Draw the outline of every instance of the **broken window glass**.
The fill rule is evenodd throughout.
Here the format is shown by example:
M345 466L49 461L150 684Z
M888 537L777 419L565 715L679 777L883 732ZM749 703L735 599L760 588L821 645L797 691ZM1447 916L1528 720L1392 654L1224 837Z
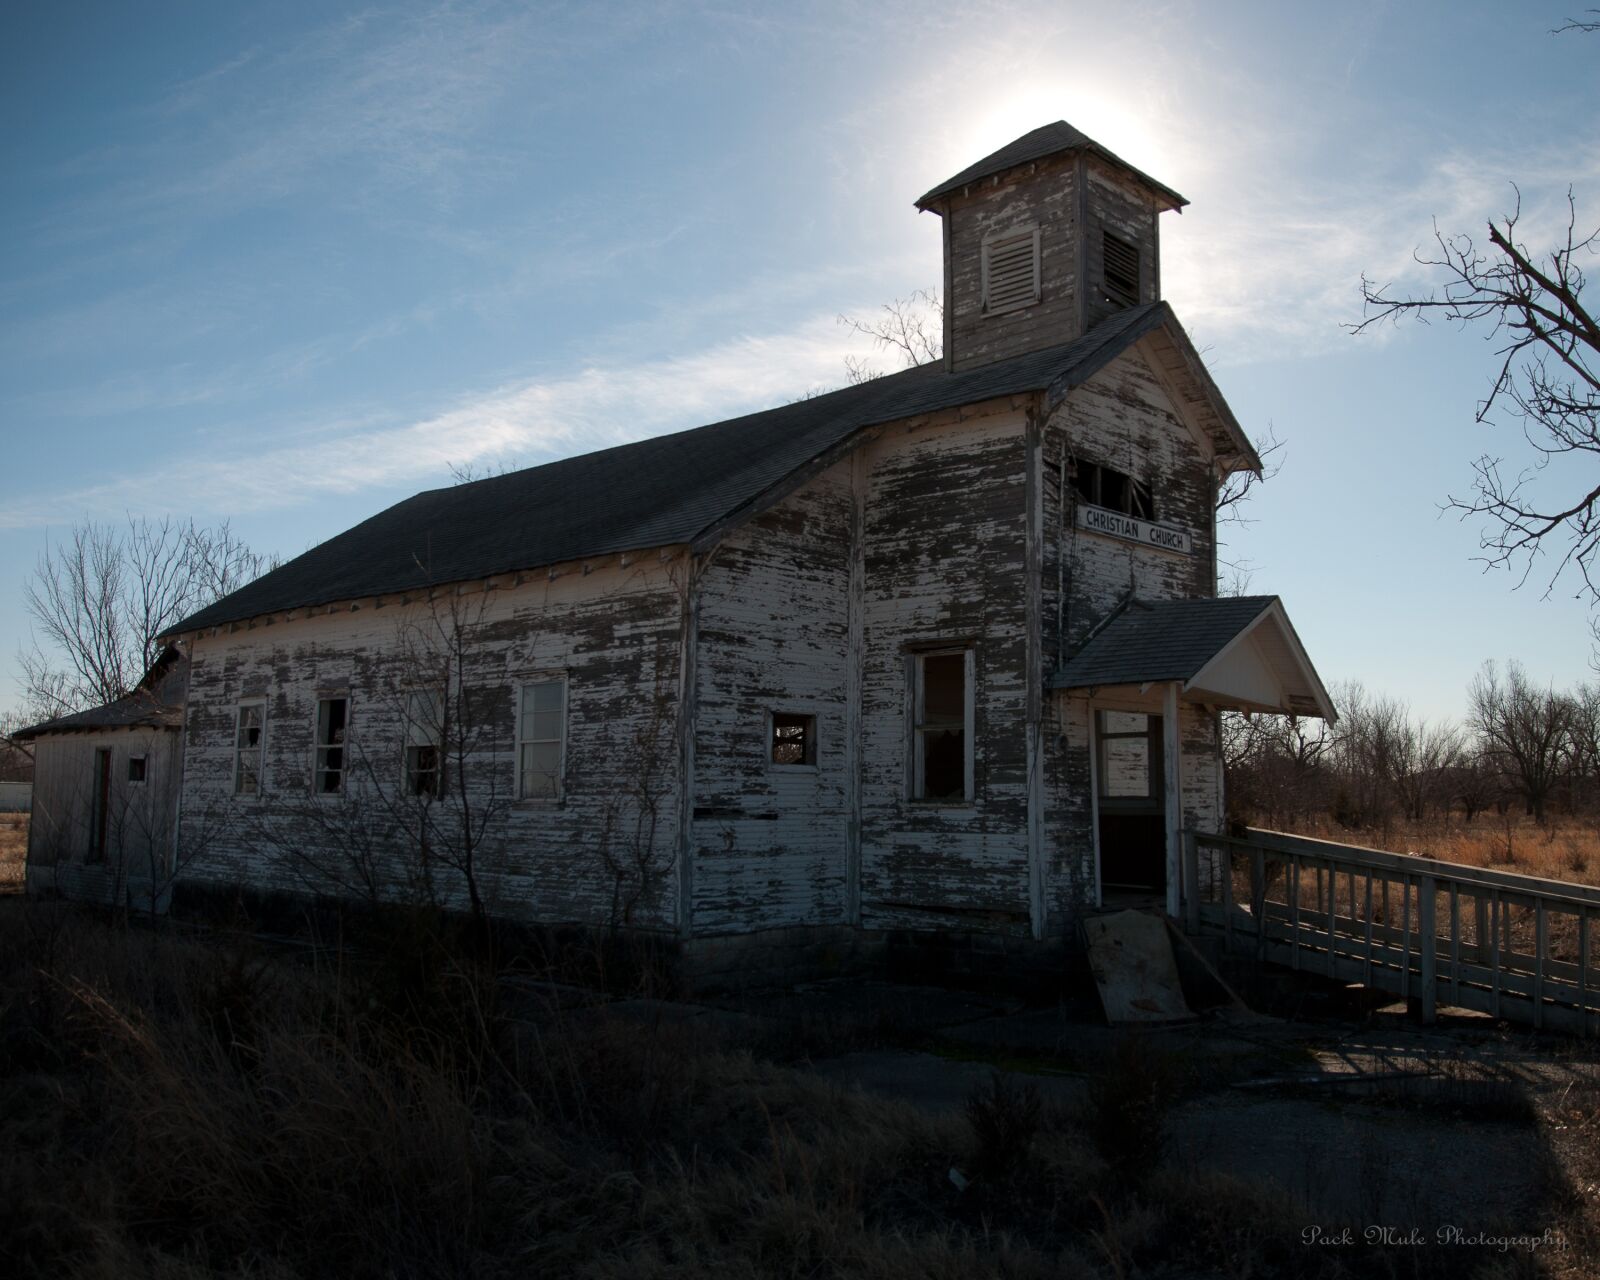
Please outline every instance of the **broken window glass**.
M318 794L333 794L342 791L345 767L345 743L348 719L348 698L319 699L318 708L316 755L313 786Z
M964 652L920 655L916 661L918 719L915 728L916 765L913 794L916 799L960 802L968 799L966 749L971 728L968 715L967 676L968 654Z
M406 786L408 793L415 796L438 796L442 788L442 751L443 733L442 698L434 691L412 691L407 698Z
M778 765L816 765L816 718L811 715L773 712L772 717L772 736L770 752L771 763Z
M264 707L260 702L239 705L236 735L235 794L255 795L260 793L262 764Z

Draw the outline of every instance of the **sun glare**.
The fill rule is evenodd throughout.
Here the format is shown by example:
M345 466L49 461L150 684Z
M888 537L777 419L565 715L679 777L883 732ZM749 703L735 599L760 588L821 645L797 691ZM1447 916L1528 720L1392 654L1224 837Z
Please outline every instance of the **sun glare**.
M993 97L973 106L970 125L956 150L963 159L954 169L987 154L1035 128L1063 119L1140 169L1160 173L1164 153L1157 133L1143 117L1126 107L1126 93L1102 92L1079 76L1063 75L1059 81L1024 83L997 99Z

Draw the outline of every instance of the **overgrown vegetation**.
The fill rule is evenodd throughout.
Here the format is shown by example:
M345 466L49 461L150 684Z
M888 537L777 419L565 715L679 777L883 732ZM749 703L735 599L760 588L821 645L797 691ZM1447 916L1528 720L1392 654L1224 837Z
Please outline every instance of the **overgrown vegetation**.
M1160 1144L1167 1073L1147 1059L1114 1062L1083 1113L1045 1105L1027 1085L997 1074L964 1113L936 1116L832 1086L629 1004L624 1014L551 983L544 999L538 974L507 984L422 916L397 920L356 955L270 952L244 934L190 938L118 925L57 904L10 900L0 920L0 1261L6 1275L301 1276L781 1276L1470 1275L1483 1258L1310 1250L1299 1240L1305 1214L1284 1193L1184 1168Z
M1549 844L1560 827L1564 858L1540 857L1547 875L1585 877L1600 847L1600 685L1583 684L1567 691L1537 685L1514 660L1501 668L1487 662L1468 690L1468 714L1462 722L1417 718L1401 700L1372 693L1354 681L1331 690L1341 716L1337 724L1282 717L1224 716L1224 748L1230 816L1236 821L1307 834L1338 833L1335 837L1388 847L1426 836L1428 843L1486 844L1482 856L1461 856L1455 860L1516 862L1523 817ZM1452 853L1415 849L1448 858ZM1500 857L1489 856L1498 841Z

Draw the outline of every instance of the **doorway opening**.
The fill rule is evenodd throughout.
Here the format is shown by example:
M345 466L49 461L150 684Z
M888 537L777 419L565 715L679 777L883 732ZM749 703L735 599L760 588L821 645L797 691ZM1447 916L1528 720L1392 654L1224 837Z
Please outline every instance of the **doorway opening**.
M1160 715L1106 710L1095 711L1096 833L1102 904L1130 905L1151 898L1165 901L1167 870L1163 720Z

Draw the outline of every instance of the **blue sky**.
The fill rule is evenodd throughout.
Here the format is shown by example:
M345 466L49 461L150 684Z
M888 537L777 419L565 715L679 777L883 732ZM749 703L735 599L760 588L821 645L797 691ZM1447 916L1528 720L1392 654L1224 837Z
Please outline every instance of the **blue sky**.
M1233 550L1253 563L1252 590L1281 593L1325 678L1360 678L1431 715L1454 714L1480 661L1517 655L1541 681L1590 679L1587 604L1475 564L1477 528L1438 511L1485 450L1520 459L1511 430L1474 424L1492 352L1481 335L1438 326L1351 337L1360 273L1417 281L1409 256L1433 226L1478 230L1521 189L1530 242L1553 225L1569 183L1592 221L1600 221L1600 36L1554 35L1564 4L1077 4L511 5L7 4L0 25L0 673L0 710L18 697L17 651L29 634L20 591L42 548L77 521L169 512L232 524L256 548L292 555L416 490L449 482L448 464L533 463L749 411L842 381L843 356L860 348L835 319L938 282L940 225L911 201L939 180L1036 125L1064 117L1193 201L1163 222L1163 285L1247 430L1286 440L1284 470L1261 491Z

